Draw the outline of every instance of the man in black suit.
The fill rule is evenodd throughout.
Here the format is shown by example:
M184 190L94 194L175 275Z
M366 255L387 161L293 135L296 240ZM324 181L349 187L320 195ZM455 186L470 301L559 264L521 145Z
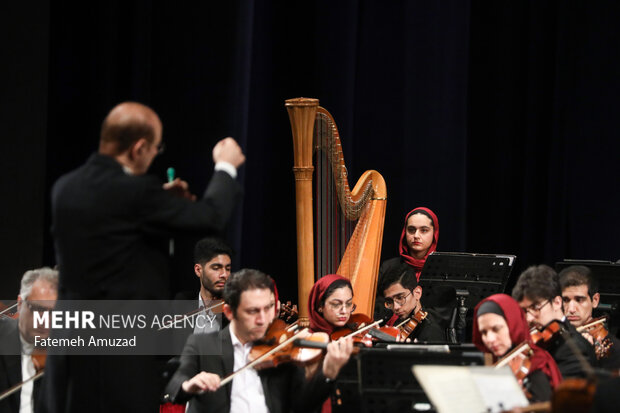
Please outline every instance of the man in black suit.
M243 269L229 278L224 291L224 313L230 321L229 326L216 333L191 335L181 356L181 365L171 380L167 388L172 400L178 403L190 401L189 412L269 412L274 413L311 411L318 408L327 399L332 388L332 382L349 359L352 349L351 338L332 342L328 345L326 355L320 367L310 379L306 380L304 369L291 363L284 363L272 368L262 370L246 369L225 385L220 385L222 378L246 365L253 342L263 338L275 315L274 284L270 277L256 270Z
M596 365L596 359L593 346L572 326L563 313L561 290L557 273L551 268L545 265L528 267L520 276L512 292L512 296L526 312L526 317L530 327L543 328L555 320L559 322L562 329L566 331L587 363L591 366ZM561 334L555 334L549 342L540 345L545 348L555 360L564 378L573 377L586 377L588 372Z
M222 233L241 192L240 186L235 181L237 169L246 159L234 139L226 138L217 143L213 149L214 173L202 198L198 201L188 192L187 183L178 179L163 186L156 178L144 175L157 154L163 149L161 120L151 108L135 102L124 102L112 109L102 124L99 151L90 157L84 165L60 178L52 189L52 229L60 275L59 298L64 299L120 300L125 299L168 299L168 252L169 238L176 234ZM115 411L150 412L157 409L161 389L158 388L160 372L151 357L60 357L49 357L46 370L46 403L51 411Z
M58 272L49 268L42 268L28 271L22 276L20 292L18 296L18 308L19 316L18 320L0 318L0 393L34 376L38 370L31 357L33 352L36 339L44 339L48 337L49 330L40 326L35 329L33 323L33 311L45 311L53 308L57 298L58 278ZM26 382L22 388L0 402L0 413L19 412L32 412L37 411L40 380Z

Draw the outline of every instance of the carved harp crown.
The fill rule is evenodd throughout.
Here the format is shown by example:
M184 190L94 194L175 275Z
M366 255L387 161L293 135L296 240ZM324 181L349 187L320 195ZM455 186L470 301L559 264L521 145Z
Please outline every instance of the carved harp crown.
M330 273L337 273L351 280L358 313L373 316L381 249L386 201L386 186L383 177L375 170L365 171L351 192L349 185L337 127L330 113L320 106L317 99L298 98L285 100L291 124L294 148L294 168L296 195L298 280L300 324L308 323L308 312L307 303L310 291L316 279Z

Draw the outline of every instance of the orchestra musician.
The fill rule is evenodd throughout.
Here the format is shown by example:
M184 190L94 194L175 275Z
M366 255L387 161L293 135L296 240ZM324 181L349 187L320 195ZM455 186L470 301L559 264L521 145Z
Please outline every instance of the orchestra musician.
M523 387L529 395L530 402L551 400L552 391L560 382L562 377L557 365L548 352L537 346L531 340L528 325L523 311L515 300L506 294L496 294L482 300L475 308L474 313L472 339L477 348L485 352L492 352L495 362L505 356L514 348L523 343L528 342L531 353L529 357L529 370L523 379Z
M231 323L218 333L190 335L181 358L181 365L166 388L176 403L190 401L188 412L269 412L274 413L294 411L299 412L316 410L328 396L333 386L332 382L349 359L353 346L351 339L342 339L328 344L326 353L316 374L306 380L304 368L291 364L280 364L276 367L258 371L253 368L249 368L234 376L233 380L221 388L220 383L223 377L237 371L247 364L252 343L264 336L275 315L274 283L271 278L257 270L245 269L231 275L224 289L224 313Z
M33 318L34 311L47 311L53 309L57 299L58 279L58 272L47 267L28 271L22 276L20 290L18 297L18 320L7 318L0 319L0 393L34 376L37 371L36 361L31 356L35 348L35 337L47 338L50 330L40 326L34 329ZM20 390L0 401L0 413L26 412L30 413L39 411L40 405L39 392L41 380L26 382Z
M381 285L383 277L389 272L403 264L407 265L407 270L413 274L418 282L425 261L428 255L436 250L439 233L438 219L434 212L425 207L418 207L409 212L406 216L404 225L399 242L399 256L387 260L382 263L379 270L378 285ZM375 309L375 319L383 318L385 315L385 309L382 295L378 291Z
M562 291L562 296L564 312L568 320L574 327L578 328L591 323L593 319L592 315L593 309L599 305L600 297L598 286L598 282L591 272L590 269L584 266L570 266L559 272L559 280ZM605 341L606 349L602 351L602 356L597 355L599 367L611 370L616 370L620 369L620 340L605 330L605 335L595 337L586 331L582 331L582 335L592 343L596 341ZM602 323L598 328L604 326Z
M512 296L525 312L530 328L542 329L555 320L559 322L561 328L567 331L586 361L592 365L596 365L596 359L593 346L572 326L563 313L561 291L557 273L547 265L529 266L520 276L512 292ZM542 346L549 352L556 362L564 378L573 377L587 377L587 372L580 362L578 358L560 334L555 334Z
M330 274L322 277L314 284L310 292L308 303L309 310L310 326L311 331L316 332L324 332L331 335L334 331L345 326L349 320L351 315L355 309L353 302L353 291L352 286L349 280L337 274Z
M231 262L232 252L231 248L220 239L216 238L204 238L196 243L194 250L194 269L195 275L200 279L200 288L198 306L207 309L217 300L221 300L226 280L229 278L231 271ZM220 330L224 322L220 306L217 310L206 310L201 313L204 319L205 323L196 323L193 333L207 333Z
M416 316L416 314L422 314L423 318L407 336L402 338L408 338L417 342L446 342L446 337L445 330L440 325L433 310L423 310L421 298L423 291L414 274L406 268L407 264L402 264L401 266L395 267L384 275L382 282L379 289L384 299L384 304L386 308L392 311L392 315L386 322L386 326L399 326Z

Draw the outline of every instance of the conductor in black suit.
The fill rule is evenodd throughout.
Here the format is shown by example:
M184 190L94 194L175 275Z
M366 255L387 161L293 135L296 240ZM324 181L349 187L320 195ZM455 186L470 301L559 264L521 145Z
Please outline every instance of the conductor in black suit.
M229 277L224 289L224 313L230 321L229 325L219 332L207 334L195 334L190 336L181 356L181 365L166 388L175 404L190 401L188 412L240 413L245 412L260 413L303 412L317 410L328 397L333 386L332 382L349 359L353 347L351 338L332 341L329 345L321 366L311 378L305 379L305 369L290 363L283 363L274 368L259 370L249 368L236 375L233 380L224 385L220 385L221 379L246 365L253 341L262 339L275 315L274 280L257 270L244 269Z
M161 120L151 108L136 102L124 102L113 108L102 123L98 153L92 155L83 166L61 177L52 189L52 232L60 274L59 299L121 300L126 299L168 299L168 239L175 234L209 235L222 233L241 194L240 186L235 180L237 169L246 160L235 139L226 138L218 142L213 149L214 173L202 197L198 200L188 191L187 183L178 179L163 186L156 178L145 174L154 159L163 148ZM151 412L157 409L160 394L158 369L149 357L59 357L49 358L46 370L46 403L50 411L114 411Z
M19 317L17 321L7 317L0 319L0 393L5 391L22 382L26 381L20 390L0 401L0 413L25 412L38 412L38 399L41 381L37 380L25 381L36 375L36 367L31 356L34 350L35 338L44 339L48 337L50 330L40 326L35 329L33 323L33 311L45 311L53 308L57 299L58 272L49 268L45 267L39 269L27 271L22 277L20 291L18 298L18 307Z

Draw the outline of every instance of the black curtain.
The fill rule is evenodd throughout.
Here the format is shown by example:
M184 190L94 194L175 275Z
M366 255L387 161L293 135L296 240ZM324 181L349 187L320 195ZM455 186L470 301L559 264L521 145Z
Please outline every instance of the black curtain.
M276 2L258 1L206 2L196 5L152 3L147 1L84 3L78 11L73 4L52 1L47 14L49 26L39 30L50 35L40 44L49 45L49 56L34 76L45 73L48 81L39 92L47 103L47 127L35 134L39 146L47 148L46 163L28 170L27 182L45 181L45 204L21 205L16 217L35 216L45 223L19 248L35 248L42 260L31 265L53 264L53 249L49 234L49 187L60 175L80 165L97 146L99 124L109 109L122 100L136 100L151 105L162 117L167 152L156 160L151 171L163 178L169 165L200 194L212 172L211 147L221 136L235 136L247 154L247 164L239 171L246 193L228 237L237 251L234 267L256 267L274 275L284 298L296 298L296 255L291 133L284 99L301 96L316 97L334 115L340 130L351 185L366 169L375 169L384 175L389 189L382 258L395 256L405 214L416 206L427 206L437 213L440 223L439 251L517 254L515 273L534 263L552 264L563 258L618 260L617 186L619 173L618 108L620 62L618 53L620 6L614 1L397 1L344 1ZM197 288L192 272L191 241L179 241L174 265L174 289ZM26 153L25 126L10 137ZM26 268L12 268L16 279ZM23 108L14 108L16 116L23 115ZM19 232L17 224L7 228Z

